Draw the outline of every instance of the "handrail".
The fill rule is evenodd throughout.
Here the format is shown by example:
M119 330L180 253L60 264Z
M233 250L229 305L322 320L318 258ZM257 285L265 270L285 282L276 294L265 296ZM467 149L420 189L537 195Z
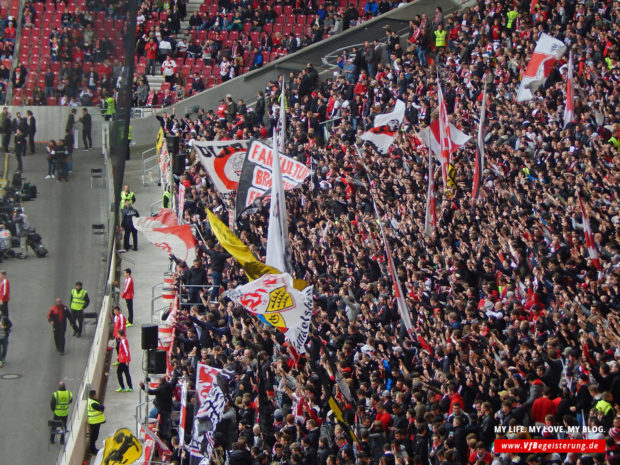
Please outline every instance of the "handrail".
M154 207L160 204L164 205L163 204L163 199L161 199L157 201L152 203L149 208L150 208L150 214L152 217L155 213Z
M156 152L154 155L144 158L150 152L155 152L157 147L151 147L141 153L141 159L142 179L143 185L146 186L147 173L149 173L155 169L159 170L158 156ZM152 165L150 166L147 169L147 165ZM156 162L153 165L152 162Z

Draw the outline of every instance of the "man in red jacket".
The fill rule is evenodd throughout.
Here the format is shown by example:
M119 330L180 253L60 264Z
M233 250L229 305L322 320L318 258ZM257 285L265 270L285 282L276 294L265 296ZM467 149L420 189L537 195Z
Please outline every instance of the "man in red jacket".
M53 326L54 338L56 348L61 355L64 355L65 347L65 334L67 325L67 321L69 318L69 311L60 298L56 298L55 305L51 307L48 313L47 318L50 324Z
M532 405L531 410L531 421L535 424L544 424L546 415L550 414L555 416L557 412L557 408L555 403L550 399L551 392L551 388L546 385L543 389L543 396L535 400Z
M8 280L6 276L6 271L0 271L0 314L4 317L9 318L8 304L10 300L10 285Z
M124 269L125 280L121 296L125 301L127 306L128 314L128 320L127 327L133 326L133 308L134 286L133 279L131 275L131 269L129 268Z
M120 387L115 392L133 392L132 382L129 370L129 365L131 358L130 353L129 344L124 331L119 329L118 334L120 338L118 344L118 357L117 376ZM126 390L123 378L124 373L128 388Z

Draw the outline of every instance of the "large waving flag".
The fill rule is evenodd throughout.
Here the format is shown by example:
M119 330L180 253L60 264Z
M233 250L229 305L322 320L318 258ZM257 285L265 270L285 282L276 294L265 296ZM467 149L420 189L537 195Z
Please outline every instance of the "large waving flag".
M586 247L591 260L595 268L600 271L601 267L597 249L595 245L589 219L586 213L585 207L580 195L577 191L577 197L580 209L582 216L582 224L584 232L585 240Z
M484 160L485 156L484 145L484 128L486 113L487 87L487 76L485 73L484 79L484 85L482 99L480 116L478 125L476 155L474 169L472 192L472 205L474 204L478 196L482 175L484 168Z
M250 250L214 213L207 209L207 215L212 231L223 248L237 260L250 280L255 280L268 273L275 274L280 274L279 270L262 262L255 257ZM309 285L304 280L294 279L294 287L300 291Z
M443 163L440 141L439 119L434 119L429 126L420 131L420 141L424 143L427 147L431 149L440 163ZM448 158L462 146L469 141L472 137L463 133L456 127L450 123L449 125L450 136L449 153ZM447 176L447 165L446 167L446 178Z
M284 185L281 170L279 150L277 140L278 136L276 131L274 131L273 138L273 155L270 212L268 227L268 233L266 251L266 264L278 269L282 272L292 274L292 267L291 252L288 231L288 224ZM284 99L281 99L281 112L285 111L284 106ZM281 117L285 117L282 112Z
M566 92L566 101L564 111L564 127L574 121L574 94L573 71L573 56L572 51L569 54L568 71L567 75Z
M306 353L305 344L309 331L313 305L312 296L313 286L308 286L302 291L296 290L293 286L293 279L288 273L281 274L267 274L258 279L227 292L226 296L243 307L262 321L283 333L298 354Z
M173 254L179 259L188 263L193 261L195 257L195 250L196 242L192 232L191 226L186 224L174 226L157 228L142 228L135 225L137 229L143 233L147 240L159 248L163 250L168 254Z
M194 150L199 156L201 164L207 173L218 193L223 194L228 194L237 190L240 176L250 142L250 140L222 140L218 141L194 141L193 146Z
M141 230L145 228L158 228L170 226L178 226L178 220L177 216L174 211L168 208L161 208L159 212L156 216L148 217L134 217L133 222L136 229Z
M404 118L406 106L403 101L397 100L392 112L375 116L373 128L363 133L360 139L370 142L376 147L377 151L386 155L390 147Z
M542 86L550 74L557 61L566 52L566 47L563 42L543 32L537 42L529 63L523 74L523 77L517 92L516 101L521 102L529 100L533 98L533 94Z

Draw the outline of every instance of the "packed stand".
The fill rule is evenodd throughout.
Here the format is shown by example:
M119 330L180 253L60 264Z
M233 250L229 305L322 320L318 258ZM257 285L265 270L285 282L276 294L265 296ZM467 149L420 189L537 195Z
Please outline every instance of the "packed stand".
M216 293L198 288L181 298L192 303L178 311L174 332L172 385L185 376L192 386L197 361L216 367L235 367L238 373L228 384L228 405L217 430L215 463L227 463L332 464L609 464L618 463L620 451L620 325L619 316L620 215L618 197L620 134L618 90L618 2L597 4L533 2L525 8L503 1L478 5L452 16L414 17L409 38L402 40L388 31L387 45L369 43L341 57L339 76L321 83L312 65L290 80L286 154L313 168L312 179L286 196L295 275L314 285L314 314L307 355L295 363L285 350L284 337ZM280 84L271 81L252 110L230 96L215 110L200 110L196 118L164 114L158 118L166 132L183 136L190 165L178 181L185 186L185 218L200 230L199 260L176 267L181 284L205 286L220 282L226 290L248 281L241 269L218 245L205 218L205 206L220 214L226 224L234 202L220 199L189 149L193 140L266 138L276 125ZM456 187L449 198L443 194L439 169L434 175L437 188L438 228L430 238L423 235L427 185L427 150L419 143L418 132L437 116L436 63L452 124L475 136L484 76L488 70L489 98L485 136L486 162L479 202L472 208L470 200L475 148L471 143L455 153ZM562 116L566 89L567 57L563 58L531 102L514 103L515 92L541 30L565 42L574 53L577 97L574 123L563 129ZM493 448L495 439L502 438L605 439L606 454L498 454ZM354 146L377 114L389 112L398 97L407 103L406 118L387 157L365 144L359 158ZM383 222L416 330L410 340L400 320L376 221ZM268 211L265 207L238 220L236 233L258 257L264 257ZM586 206L601 267L597 272L584 243L584 220L576 200L578 190ZM360 443L355 444L330 412L326 399L335 392ZM330 353L351 391L355 405L345 402L327 358ZM539 432L496 434L496 427L540 426ZM173 439L172 463L187 464L189 454ZM587 433L556 433L553 426L586 426L593 428ZM164 428L159 433L169 440L171 430ZM191 419L184 423L188 441Z
M251 70L259 68L265 64L384 13L402 4L398 2L356 0L352 2L342 1L338 3L311 0L306 2L288 3L262 2L220 2L216 4L203 3L198 11L188 14L184 2L170 3L167 8L162 4L143 2L138 15L138 35L136 73L134 81L134 106L168 106L185 97L199 92ZM146 76L160 73L165 77L165 82L159 91L150 90ZM181 30L181 22L188 20L187 30Z
M14 72L13 105L42 105L87 106L96 105L115 92L121 76L124 53L122 34L124 29L125 7L122 2L103 3L93 0L70 0L66 3L49 0L43 1L27 0L24 5L19 60Z
M11 0L5 4L6 8L0 8L0 102L4 104L6 97L6 93L10 77L10 72L12 65L12 60L15 48L17 27L17 15L19 7L19 0Z

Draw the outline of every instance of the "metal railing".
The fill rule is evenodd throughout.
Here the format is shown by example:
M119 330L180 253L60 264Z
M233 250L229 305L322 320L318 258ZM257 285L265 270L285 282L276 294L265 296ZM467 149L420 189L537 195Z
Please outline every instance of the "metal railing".
M152 203L149 208L150 210L150 215L152 216L162 207L160 207L156 209L155 207L158 207L159 205L163 205L163 200L161 199L157 201Z
M141 158L142 180L143 186L145 186L149 183L147 181L147 176L156 171L157 173L156 179L157 179L156 183L160 182L159 166L158 157L157 153L155 153L156 149L157 148L153 147L146 150L141 153ZM149 152L153 152L156 154L146 157L146 156Z

